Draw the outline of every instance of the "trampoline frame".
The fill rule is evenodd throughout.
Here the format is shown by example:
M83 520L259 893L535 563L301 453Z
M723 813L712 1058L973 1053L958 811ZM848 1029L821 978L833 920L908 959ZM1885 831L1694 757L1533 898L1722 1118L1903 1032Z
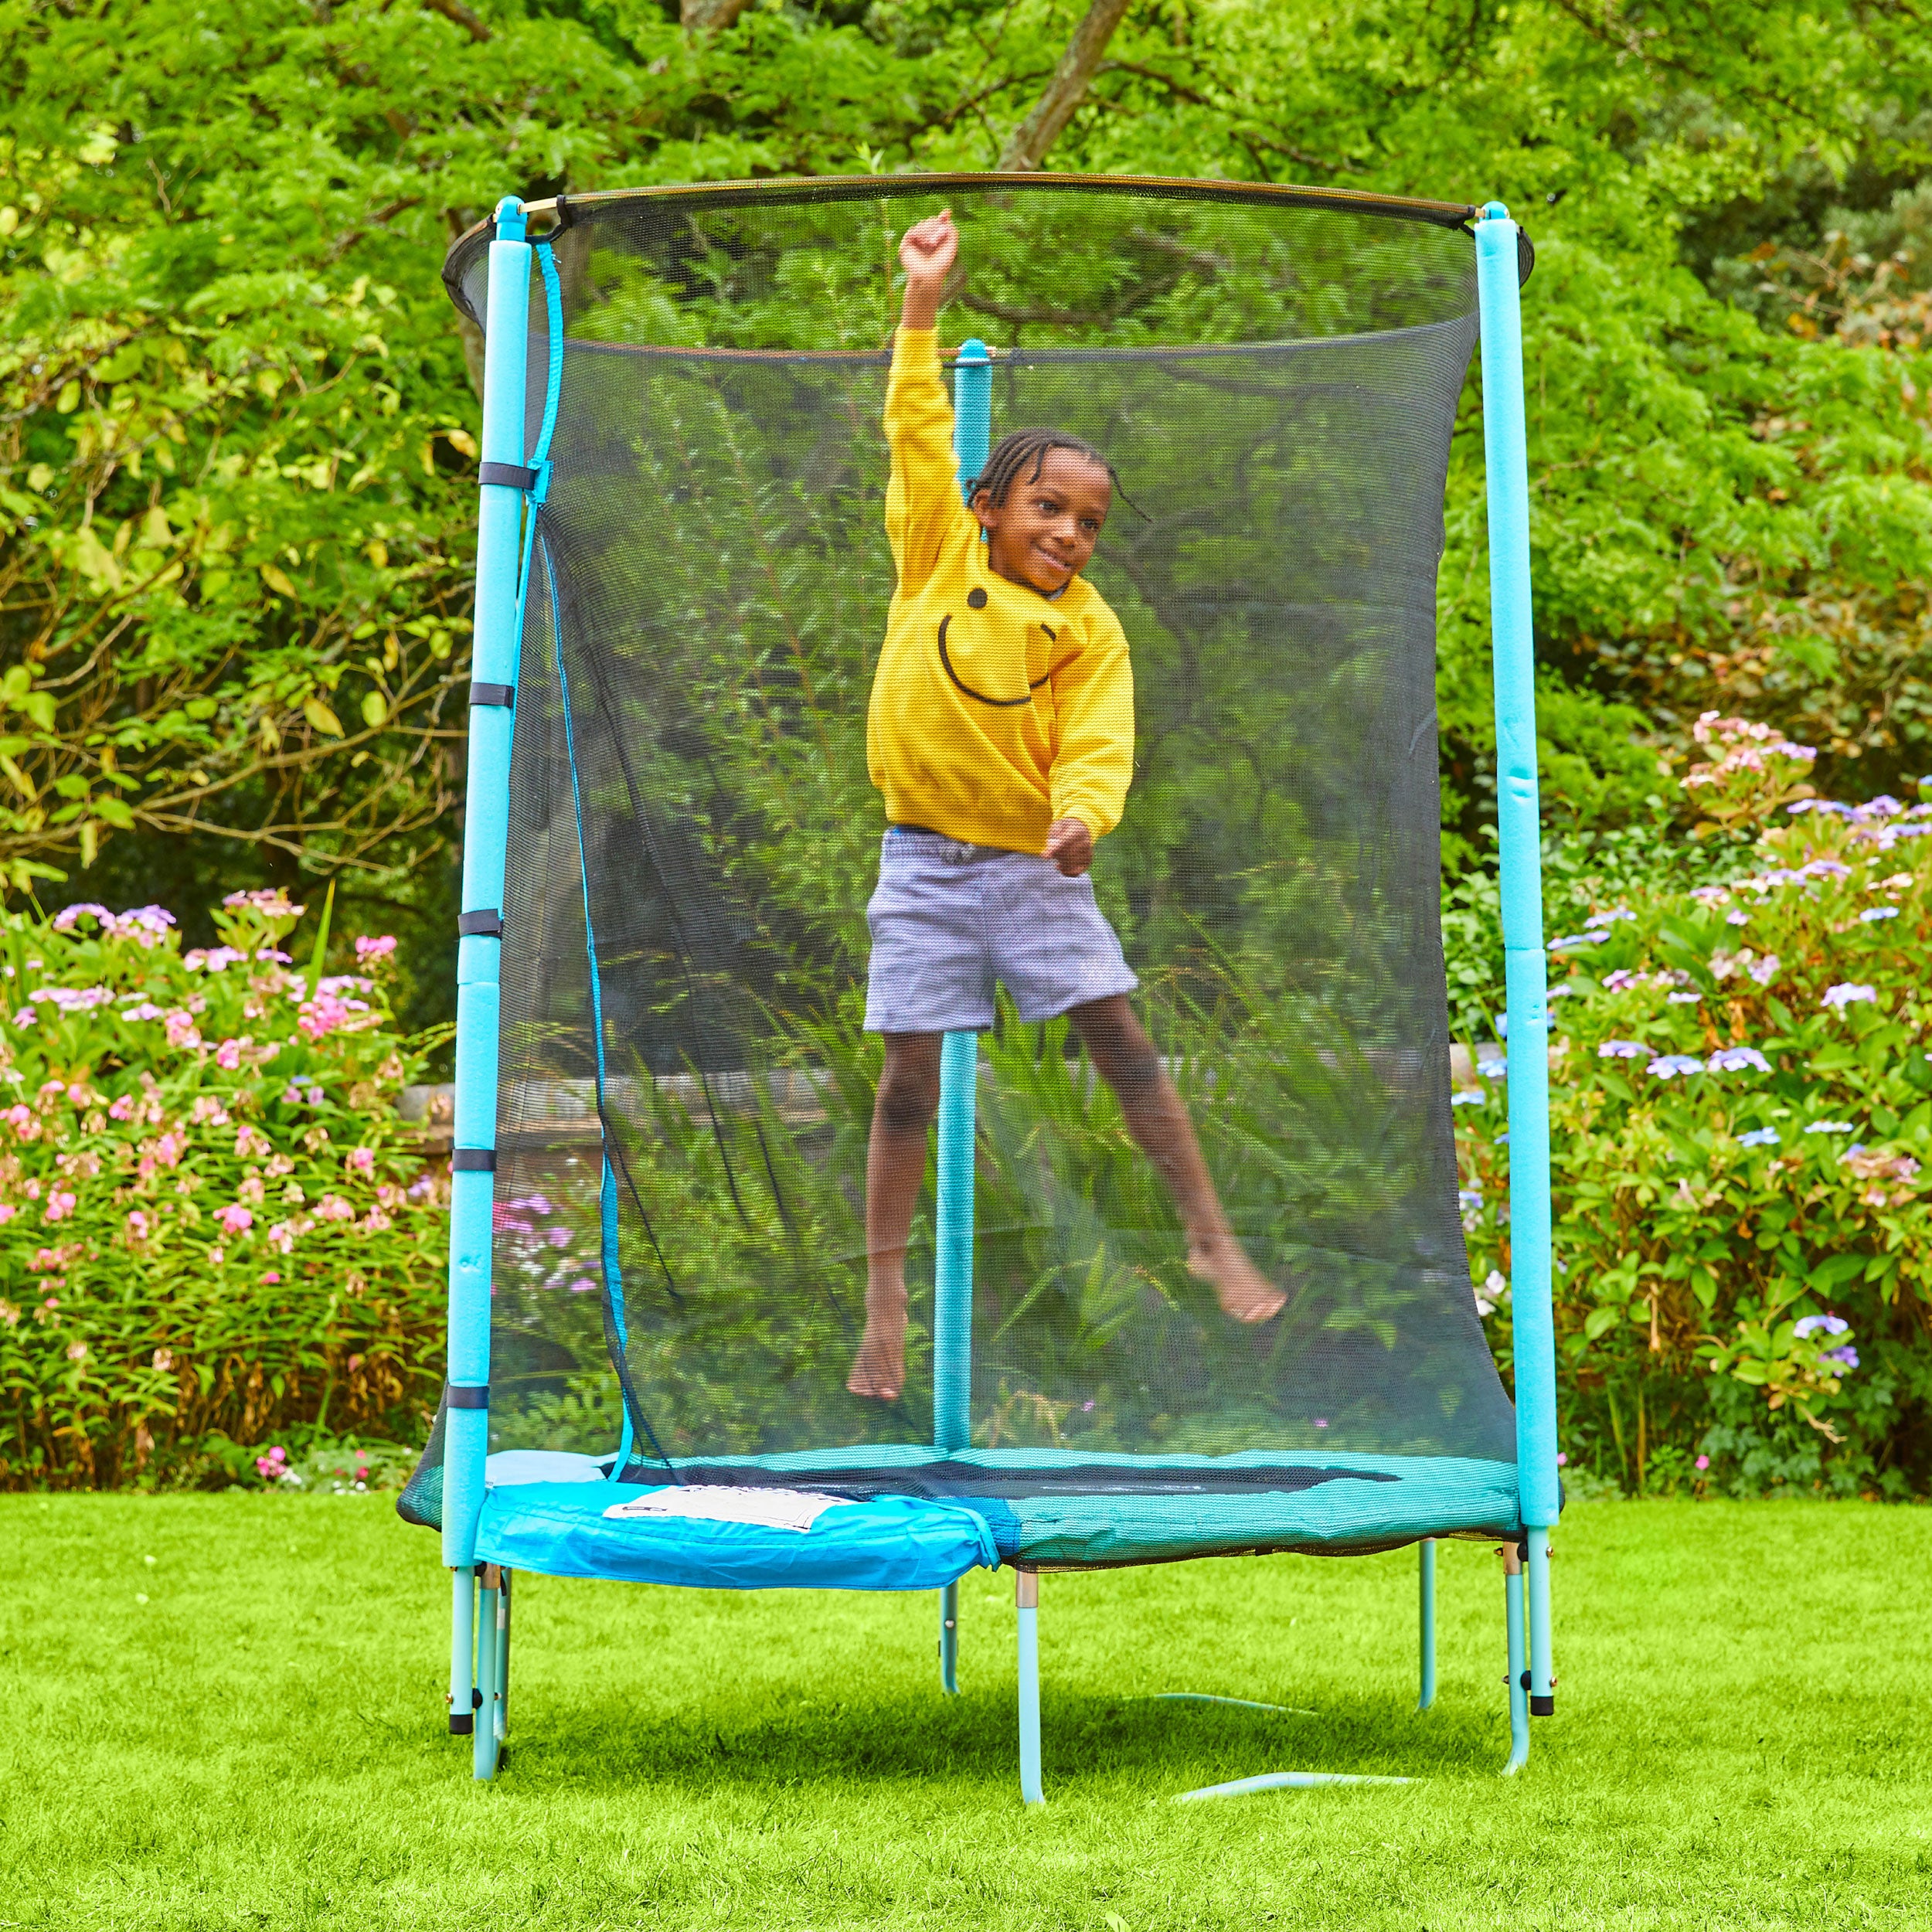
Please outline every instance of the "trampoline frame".
M488 1445L489 1324L503 903L515 699L532 532L546 484L563 338L552 329L549 405L532 464L525 451L529 307L533 256L539 247L553 299L555 266L527 233L532 213L568 221L566 203L503 199L490 240L478 556L458 962L441 1555L453 1580L449 1729L473 1739L473 1776L492 1779L502 1761L507 1721L510 1573L476 1559ZM1475 240L1489 546L1501 886L1507 996L1515 1389L1522 1542L1503 1550L1512 1747L1505 1775L1528 1761L1530 1717L1553 1713L1548 1537L1559 1514L1548 1133L1546 968L1543 927L1520 286L1528 246L1502 202L1480 207L1327 190L1029 174L1011 179L1032 189L1151 189L1366 213L1471 229ZM934 1328L935 1446L968 1447L977 1036L953 1032L942 1049ZM1037 1638L1039 1571L1017 1570L1020 1785L1025 1803L1043 1804ZM983 466L990 437L992 355L977 338L963 344L955 362L955 448L963 480ZM877 181L709 184L587 198L598 201L697 196L745 202L879 192ZM1419 1711L1436 1697L1436 1546L1419 1543ZM1407 1782L1345 1774L1283 1772L1180 1794L1194 1799L1317 1784ZM956 1695L959 1604L956 1583L941 1592L939 1653L943 1691ZM985 185L999 175L921 176L921 187ZM1179 1692L1184 1700L1247 1703Z

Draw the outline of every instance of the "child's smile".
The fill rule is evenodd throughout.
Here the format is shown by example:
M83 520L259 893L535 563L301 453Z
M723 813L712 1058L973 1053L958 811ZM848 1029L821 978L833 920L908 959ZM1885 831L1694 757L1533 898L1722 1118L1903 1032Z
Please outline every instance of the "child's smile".
M989 560L996 574L1049 596L1060 591L1090 560L1111 507L1112 485L1107 468L1076 451L1054 447L1046 453L1032 478L1014 480L1002 504L993 505L981 492L972 505L987 535Z

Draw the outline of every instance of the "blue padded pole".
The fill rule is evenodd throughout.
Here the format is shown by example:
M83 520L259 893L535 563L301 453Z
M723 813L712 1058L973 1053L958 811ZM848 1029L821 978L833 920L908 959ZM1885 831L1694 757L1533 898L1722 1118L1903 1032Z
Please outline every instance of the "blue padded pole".
M1437 1546L1434 1539L1425 1539L1419 1544L1419 1624L1420 1680L1418 1711L1427 1711L1434 1704L1437 1691L1436 1599L1437 1570Z
M1039 1580L1036 1571L1016 1571L1016 1600L1018 1636L1019 1770L1022 1801L1028 1805L1043 1805L1040 1733L1037 1622Z
M1511 1168L1512 1308L1520 1510L1532 1541L1556 1520L1559 1500L1551 1257L1546 968L1542 905L1525 403L1522 383L1518 230L1502 203L1489 203L1476 225L1490 554L1502 918L1505 947Z
M442 1539L446 1565L472 1565L488 1448L491 1266L494 1175L487 1166L461 1168L451 1175L447 1375L453 1399L446 1416ZM520 202L507 197L497 209L497 239L490 246L481 460L520 466L523 458L530 254ZM468 934L459 939L454 1139L457 1150L495 1150L501 940ZM500 911L503 899L512 713L508 706L477 705L470 709L462 910ZM515 487L492 484L481 488L472 675L476 682L515 685L519 654L519 569L523 495ZM476 1406L457 1406L457 1391L477 1391Z
M971 1334L975 1203L975 1149L978 1056L977 1035L955 1031L943 1040L938 1136L937 1243L934 1324L934 1403L935 1446L944 1453L957 1452L971 1444ZM956 362L954 382L955 456L961 489L984 468L991 440L992 359L985 345L975 338L962 345ZM956 1586L942 1592L940 1651L943 1687L956 1695L959 1603Z
M1529 1694L1524 1682L1527 1665L1525 1625L1523 1582L1518 1552L1513 1545L1505 1548L1509 1705L1512 1750L1502 1774L1512 1775L1526 1763L1529 1752Z

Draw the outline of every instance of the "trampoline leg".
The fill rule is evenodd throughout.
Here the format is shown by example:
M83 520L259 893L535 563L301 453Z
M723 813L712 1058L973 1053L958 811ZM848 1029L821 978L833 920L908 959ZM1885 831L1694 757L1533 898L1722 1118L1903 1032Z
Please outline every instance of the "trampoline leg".
M945 1585L941 1591L939 1651L943 1689L948 1695L957 1695L957 1669L959 1595L957 1581Z
M1512 1544L1504 1547L1509 1671L1508 1679L1512 1745L1511 1755L1502 1774L1512 1775L1526 1763L1529 1749L1529 1699L1522 1561L1517 1546Z
M481 1572L475 1649L477 1689L480 1697L473 1736L473 1777L478 1780L491 1780L495 1774L498 1744L497 1730L498 1709L497 1671L499 1656L499 1573L495 1565L484 1565Z
M1552 1671L1548 1530L1532 1526L1527 1529L1528 1554L1526 1584L1531 1678L1529 1689L1530 1716L1553 1716L1553 1675Z
M474 1679L473 1634L475 1611L474 1567L464 1565L453 1569L451 1682L448 1698L449 1730L453 1736L470 1736L473 1730L473 1694Z
M1425 1539L1419 1544L1419 1712L1429 1711L1436 1699L1437 1684L1436 1611L1437 1545L1434 1539Z
M511 1572L506 1569L502 1571L498 1607L496 1680L497 1688L496 1731L500 1765L508 1733L509 1682L509 1676L511 1616Z
M1022 1570L1016 1573L1019 1679L1019 1760L1021 1793L1024 1804L1043 1805L1037 1629L1039 1587L1037 1572Z

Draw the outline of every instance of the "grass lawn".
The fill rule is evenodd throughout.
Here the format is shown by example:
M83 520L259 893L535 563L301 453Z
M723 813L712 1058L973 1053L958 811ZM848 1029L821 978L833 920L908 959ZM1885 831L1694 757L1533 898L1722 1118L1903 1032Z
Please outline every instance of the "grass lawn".
M1359 1560L1247 1560L1042 1580L1046 1810L1029 1814L1016 1799L1012 1577L978 1573L962 1584L962 1697L940 1696L934 1658L936 1599L779 1594L750 1597L526 1577L518 1596L511 1767L494 1787L475 1786L443 1713L447 1590L433 1536L400 1524L385 1498L233 1495L199 1498L0 1497L0 1925L53 1928L808 1927L1370 1928L1926 1926L1932 1923L1932 1511L1843 1505L1598 1504L1574 1506L1556 1543L1559 1716L1536 1723L1530 1768L1512 1782L1494 1775L1506 1753L1501 1566L1486 1548L1448 1546L1441 1563L1441 1693L1434 1713L1414 1715L1414 1555ZM1181 1807L1165 1801L1190 1786L1294 1767L1413 1774L1412 1786L1287 1791ZM1294 1718L1135 1702L1163 1688L1213 1691L1315 1709Z

